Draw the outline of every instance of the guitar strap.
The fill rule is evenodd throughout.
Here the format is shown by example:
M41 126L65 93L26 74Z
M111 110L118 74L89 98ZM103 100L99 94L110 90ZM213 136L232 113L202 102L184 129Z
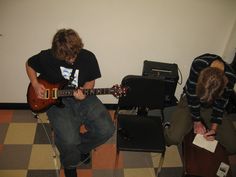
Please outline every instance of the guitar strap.
M75 65L73 65L73 69L69 78L68 85L68 87L75 87L72 83L72 82L74 79L74 74L76 69Z

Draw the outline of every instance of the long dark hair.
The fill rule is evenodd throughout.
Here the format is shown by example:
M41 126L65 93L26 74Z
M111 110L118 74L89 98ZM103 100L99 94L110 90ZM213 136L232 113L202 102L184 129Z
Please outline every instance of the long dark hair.
M76 56L83 47L83 43L81 38L80 37L77 33L77 32L72 29L59 29L55 35L54 35L52 43L52 51L54 56L59 59L64 60L73 57L71 58L76 57Z
M215 67L208 67L204 69L200 72L200 73L197 84L196 91L197 96L199 97L202 102L211 103L216 99L220 97L223 93L226 86L228 82L228 80L223 71Z

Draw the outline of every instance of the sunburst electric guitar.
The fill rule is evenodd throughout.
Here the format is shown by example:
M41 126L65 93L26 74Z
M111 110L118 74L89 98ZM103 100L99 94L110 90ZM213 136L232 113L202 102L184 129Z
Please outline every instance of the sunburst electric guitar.
M64 97L68 97L73 96L75 89L64 89L65 83L63 83L53 84L46 81L38 78L39 83L43 84L46 89L43 99L37 97L37 96L32 85L33 84L29 84L27 92L27 101L29 105L31 110L36 113L44 112L45 111L53 105L61 105L61 98ZM122 87L118 85L114 85L113 87L109 88L102 88L88 89L84 89L82 90L85 95L100 95L111 94L117 98L118 98L125 95L127 91L127 87Z

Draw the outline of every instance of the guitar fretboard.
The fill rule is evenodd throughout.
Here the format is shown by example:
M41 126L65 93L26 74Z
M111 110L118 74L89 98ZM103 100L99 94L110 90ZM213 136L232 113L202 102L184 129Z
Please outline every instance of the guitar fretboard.
M115 91L111 88L97 88L95 89L83 89L83 93L86 95L102 95L107 94L111 94ZM74 90L69 89L71 90L66 89L68 90L58 90L57 93L57 97L62 97L73 96L73 94Z

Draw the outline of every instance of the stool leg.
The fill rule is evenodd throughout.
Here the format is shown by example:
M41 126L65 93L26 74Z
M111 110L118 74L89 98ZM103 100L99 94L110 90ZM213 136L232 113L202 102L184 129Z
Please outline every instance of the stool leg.
M54 136L54 132L52 127L51 126L52 137L52 141L51 141L46 129L44 125L42 120L39 118L38 114L33 113L34 117L35 118L36 118L39 123L41 123L42 126L49 142L52 147L53 154L53 158L54 164L56 168L56 176L59 177L60 175L60 170L57 160L57 155L55 143Z
M53 156L55 159L57 155L55 141L55 137L54 132L52 127L51 126L51 130L52 144L53 152Z
M55 142L55 137L53 128L51 126L51 135L52 141L50 141L49 135L48 138L50 143L52 147L53 153L53 158L54 164L57 169L56 170L56 176L59 177L60 175L60 170L57 160L57 152ZM46 134L46 130L45 128L45 132Z
M164 161L165 152L164 152L160 154L162 155L161 156L158 167L156 174L157 177L159 177L161 171Z

